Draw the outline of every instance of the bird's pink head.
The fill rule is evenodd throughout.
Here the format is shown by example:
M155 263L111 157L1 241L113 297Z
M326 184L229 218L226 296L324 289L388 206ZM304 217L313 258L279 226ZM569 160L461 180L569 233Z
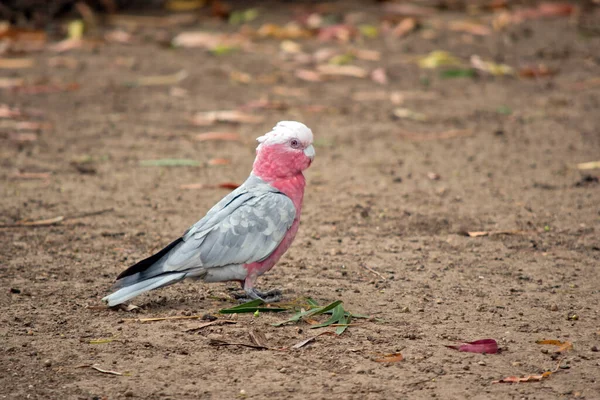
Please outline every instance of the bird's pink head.
M311 130L303 124L295 121L281 121L269 132L257 139L259 144L256 150L257 155L253 167L253 173L266 181L270 181L289 178L297 175L310 166L315 156L315 151L312 144L313 140L313 135Z

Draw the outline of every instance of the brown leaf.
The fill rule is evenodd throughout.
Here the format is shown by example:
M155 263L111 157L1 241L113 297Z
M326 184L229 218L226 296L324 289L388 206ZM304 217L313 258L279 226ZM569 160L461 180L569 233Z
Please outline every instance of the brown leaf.
M231 132L205 132L207 133L202 133L195 135L194 139L201 142L208 141L240 141L241 139L239 134Z
M350 25L344 24L339 24L335 25L330 25L320 28L318 35L318 39L322 41L331 41L335 40L346 43L356 36L358 33L357 29Z
M548 377L559 370L561 360L557 365L555 369L551 371L547 371L539 375L530 375L522 377L515 376L511 376L498 380L491 382L494 383L512 383L531 382L535 382L540 381Z
M281 40L289 39L293 39L308 38L313 36L313 31L303 28L298 24L294 22L290 22L283 26L271 23L268 23L261 26L256 33L258 37L265 38L273 38Z
M6 104L0 104L0 118L8 118L10 119L22 116L22 111L16 108L12 108Z
M23 86L25 82L24 79L20 78L0 78L0 89L12 89L17 88Z
M379 61L381 58L381 52L375 50L361 49L352 49L349 53L358 59L370 61Z
M218 122L235 123L241 123L256 124L264 122L264 117L245 113L237 110L226 110L224 111L218 111L200 112L194 115L191 120L192 124L202 126L208 126Z
M28 172L18 172L12 175L13 180L14 179L36 180L42 180L49 179L51 175L49 172L38 173Z
M232 190L237 189L240 185L236 183L230 182L225 182L218 184L217 187L226 189L230 189Z
M45 32L40 30L33 30L17 28L9 25L0 26L0 41L8 42L8 50L17 53L43 50L46 44L47 36Z
M388 354L374 360L374 361L384 363L391 363L398 362L403 360L403 355L400 353L391 353L393 354Z
M357 66L351 65L336 65L328 64L326 65L321 65L317 66L317 71L323 75L332 75L353 77L360 78L364 78L368 76L368 72L363 68Z
M411 32L415 30L417 26L417 22L415 18L403 18L391 31L392 35L398 38L403 37L407 35Z
M469 237L481 237L485 236L504 235L514 235L525 234L526 232L527 231L515 230L500 230L496 231L476 231L466 232Z
M572 343L568 341L563 341L565 342L558 340L547 339L545 340L539 340L535 342L538 344L542 344L558 346L558 349L554 352L556 353L560 353L569 350L573 348L573 344Z
M314 82L319 82L323 81L323 77L320 73L316 71L303 69L300 69L295 71L295 76L300 79L305 81Z
M20 69L29 68L34 66L34 60L29 58L0 58L0 69Z
M491 33L491 29L484 25L475 22L467 21L451 21L448 25L448 29L452 31L458 32L462 32L467 33L478 36L486 36Z
M600 160L598 161L594 161L582 163L577 164L577 169L581 170L600 169ZM1 111L1 107L0 109Z
M519 76L526 78L532 78L549 77L554 75L559 71L555 69L551 69L541 63L540 65L536 66L526 67L519 70Z
M232 162L228 159L222 158L214 158L208 161L208 163L209 165L214 166L224 165L228 165Z
M299 349L316 340L319 336L328 335L332 336L337 337L337 333L330 331L326 331L314 336L313 336L301 341L290 347L292 349Z

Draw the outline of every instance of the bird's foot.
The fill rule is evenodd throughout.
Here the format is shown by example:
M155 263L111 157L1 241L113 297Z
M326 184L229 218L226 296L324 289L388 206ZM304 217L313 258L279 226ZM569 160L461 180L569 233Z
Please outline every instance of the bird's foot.
M258 299L262 300L266 303L271 303L280 302L282 293L279 289L273 289L266 292L262 292L254 288L253 289L248 290L243 293L234 293L233 297L243 303L252 300Z

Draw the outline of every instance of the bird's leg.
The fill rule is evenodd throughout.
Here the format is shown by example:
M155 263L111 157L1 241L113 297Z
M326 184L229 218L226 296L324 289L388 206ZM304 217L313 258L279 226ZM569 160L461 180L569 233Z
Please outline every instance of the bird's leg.
M266 292L262 292L255 288L254 284L257 278L253 276L249 276L243 283L244 294L233 294L236 299L244 300L253 299L251 300L259 299L267 303L272 303L277 302L281 300L281 291L277 289L273 289Z

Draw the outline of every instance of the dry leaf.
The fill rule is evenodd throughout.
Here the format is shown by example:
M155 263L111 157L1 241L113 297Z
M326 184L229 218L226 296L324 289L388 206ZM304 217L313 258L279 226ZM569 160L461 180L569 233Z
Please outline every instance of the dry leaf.
M33 67L34 63L34 59L24 58L0 58L0 69L21 69Z
M123 376L123 373L122 373L115 371L102 369L96 366L93 366L92 364L91 368L102 373L108 374L112 375Z
M357 66L349 65L333 65L329 64L327 65L321 65L317 66L318 72L324 75L332 75L353 77L360 78L364 78L368 76L368 72L363 68Z
M351 51L350 49L350 54L358 59L370 61L379 61L381 58L381 52L375 50L359 49L352 49Z
M600 159L599 161L595 161L582 163L577 164L577 169L581 170L600 169Z
M301 348L310 343L316 340L319 336L328 335L332 336L337 337L337 334L334 332L326 331L314 336L313 336L301 341L290 347L292 349L297 349Z
M478 231L466 232L469 237L481 237L485 236L502 235L514 235L523 234L527 233L525 231L517 230L500 230L496 231Z
M555 75L559 70L549 68L543 64L537 65L539 66L526 67L519 70L519 76L526 78L532 78L549 77Z
M17 28L7 24L3 25L0 25L0 41L8 44L7 50L16 53L35 51L40 51L44 49L47 41L47 36L44 31L32 30Z
M11 119L13 118L22 116L22 111L16 108L12 108L6 104L0 104L0 118L7 118Z
M393 28L391 32L394 37L398 38L403 37L416 29L417 23L416 19L412 18L405 18Z
M375 68L371 73L371 78L373 81L382 85L386 85L388 83L388 79L387 74L384 68Z
M256 124L264 122L264 117L250 114L235 110L225 110L223 111L217 111L201 112L197 113L192 117L191 122L192 124L200 126L208 126L218 122L233 123L241 123Z
M214 158L210 160L209 159L208 164L212 166L227 165L231 164L231 162L229 159L221 158Z
M184 330L184 332L193 332L198 331L206 327L214 325L232 324L236 324L237 322L236 321L228 320L217 320L219 319L212 321L203 323L195 327Z
M448 25L449 30L459 32L469 33L473 35L482 36L486 36L491 33L491 29L484 25L475 22L467 21L451 21Z
M374 360L374 361L382 363L391 363L398 362L403 360L403 355L400 353L391 353L393 354L388 354Z
M506 64L499 64L487 61L483 61L480 57L476 55L472 55L470 59L471 64L474 68L491 74L497 76L510 75L514 75L514 69Z
M410 119L416 121L420 121L422 122L428 120L427 115L426 115L422 113L416 112L406 108L397 108L393 110L393 114L396 118L405 119Z
M544 344L558 346L558 349L554 352L557 353L561 353L565 351L569 350L573 348L573 344L572 343L568 341L564 341L547 339L548 340L539 340L535 342L538 344Z
M318 72L310 70L302 69L300 69L295 71L295 76L300 79L311 82L319 82L323 80L323 79L322 75Z
M330 25L323 27L319 29L318 39L322 41L330 41L335 40L346 43L356 36L358 32L355 27L345 24L337 24L335 25Z
M515 376L511 376L498 380L491 382L494 383L514 383L531 382L535 382L540 381L548 377L559 370L560 360L555 369L551 371L547 371L539 375L530 375L522 377Z
M298 24L294 22L290 22L283 26L271 23L268 23L261 26L256 33L257 33L258 37L265 38L273 38L281 40L288 39L293 39L308 38L314 35L313 34L312 31L303 28Z
M12 89L20 87L24 85L24 79L20 78L10 78L0 77L0 89Z
M240 135L236 133L230 132L208 132L204 133L197 134L194 138L195 140L203 142L204 141L214 141L212 140L221 141L240 141Z

